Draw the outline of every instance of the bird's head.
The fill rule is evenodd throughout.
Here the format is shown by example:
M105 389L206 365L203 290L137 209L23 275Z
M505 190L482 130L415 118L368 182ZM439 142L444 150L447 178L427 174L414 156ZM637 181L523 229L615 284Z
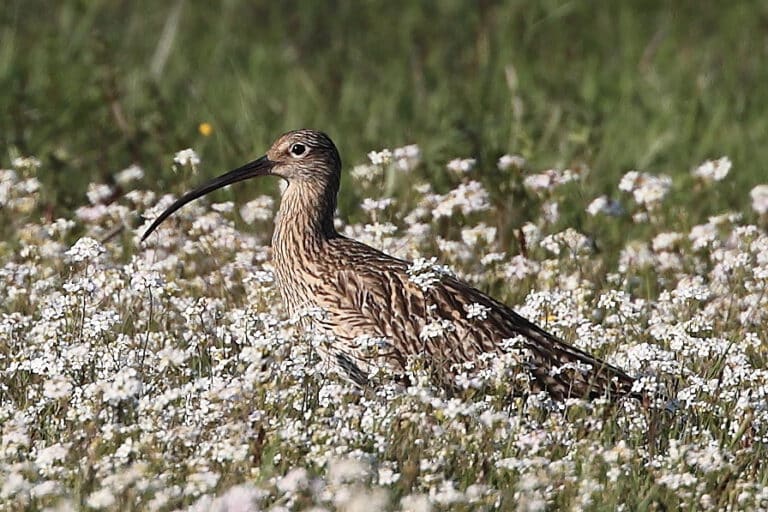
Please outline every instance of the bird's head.
M335 145L327 135L321 132L306 129L285 133L276 140L266 155L272 166L270 173L290 181L304 181L323 183L334 180L338 180L341 164L340 158Z
M304 129L285 133L276 140L264 156L216 178L185 194L159 215L142 236L142 242L167 218L187 203L222 187L254 177L272 175L280 177L291 183L309 185L335 195L338 188L341 163L339 154L334 144L326 134L318 131Z

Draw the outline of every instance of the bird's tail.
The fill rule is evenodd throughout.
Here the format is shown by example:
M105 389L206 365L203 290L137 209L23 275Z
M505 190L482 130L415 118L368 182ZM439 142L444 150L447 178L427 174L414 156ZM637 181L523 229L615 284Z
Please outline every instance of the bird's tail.
M622 370L577 348L570 345L521 317L520 318L519 332L526 338L525 347L532 353L531 368L534 379L535 390L547 390L555 399L562 400L570 397L577 398L593 398L602 397L617 398L627 396L643 400L647 399L640 393L631 391L636 380Z

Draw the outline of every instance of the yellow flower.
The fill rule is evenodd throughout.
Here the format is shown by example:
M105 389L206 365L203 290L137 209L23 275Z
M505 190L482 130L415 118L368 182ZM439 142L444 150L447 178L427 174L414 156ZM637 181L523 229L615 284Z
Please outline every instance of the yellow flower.
M204 122L199 124L198 129L200 133L201 134L206 137L210 136L213 132L213 128L211 124L207 122Z

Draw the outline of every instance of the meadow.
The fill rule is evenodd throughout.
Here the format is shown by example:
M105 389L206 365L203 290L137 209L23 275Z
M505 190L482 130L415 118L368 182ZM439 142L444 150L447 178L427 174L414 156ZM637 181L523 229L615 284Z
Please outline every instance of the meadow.
M768 125L767 8L758 1L724 8L718 3L611 2L341 3L284 2L259 6L243 2L58 2L12 0L0 15L0 397L0 510L403 510L748 510L768 508L766 344L768 340ZM414 362L408 389L388 383L368 390L352 386L318 362L317 346L330 340L286 314L274 285L268 244L280 194L276 182L243 183L183 208L147 240L138 242L149 222L176 197L197 183L259 156L280 132L305 126L326 130L338 144L345 163L337 229L394 255L439 263L554 333L639 377L638 388L665 391L650 407L633 400L553 402L545 393L508 398L517 375L513 356L464 381L464 391L447 397Z

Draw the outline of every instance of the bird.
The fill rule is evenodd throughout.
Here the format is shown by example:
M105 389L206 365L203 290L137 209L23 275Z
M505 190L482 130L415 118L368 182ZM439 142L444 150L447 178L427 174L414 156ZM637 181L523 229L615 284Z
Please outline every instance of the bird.
M334 221L343 166L335 143L323 132L305 129L283 133L263 156L187 192L156 217L140 239L144 241L165 220L184 205L219 188L256 177L273 176L286 181L272 235L272 263L277 288L289 314L295 315L309 309L321 312L309 319L331 342L322 344L321 357L344 377L360 386L376 385L374 377L384 369L397 379L407 380L409 364L419 360L437 385L449 391L458 389L457 379L509 354L511 350L518 350L520 375L509 378L521 381L520 394L546 392L556 401L605 397L614 402L624 397L640 398L633 390L635 379L620 369L556 337L495 299L446 272L418 273L420 265L387 254L337 232Z

